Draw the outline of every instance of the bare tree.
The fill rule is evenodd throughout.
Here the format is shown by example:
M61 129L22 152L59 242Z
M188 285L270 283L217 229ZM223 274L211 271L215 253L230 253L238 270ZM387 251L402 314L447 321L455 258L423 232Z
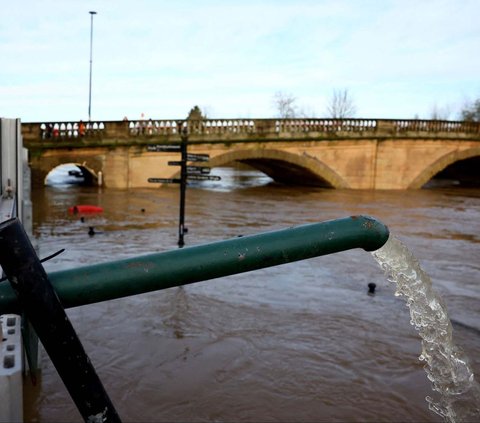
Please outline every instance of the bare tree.
M430 119L433 120L448 120L451 114L451 109L448 105L442 108L438 107L437 104L434 104L431 111L430 115Z
M356 112L356 108L353 100L347 88L343 90L334 90L332 96L328 105L327 106L327 112L330 117L337 119L341 119L354 116Z
M276 109L277 117L282 118L293 118L297 117L297 107L295 104L296 98L289 94L279 91L277 91L274 96L273 101L274 105Z
M465 121L467 121L480 122L480 98L479 98L472 102L466 103L464 107L460 112L460 118Z

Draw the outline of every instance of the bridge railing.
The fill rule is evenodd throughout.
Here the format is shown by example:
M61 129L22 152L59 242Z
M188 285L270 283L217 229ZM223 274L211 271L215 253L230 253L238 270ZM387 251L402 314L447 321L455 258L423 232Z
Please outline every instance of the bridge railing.
M190 134L215 134L236 133L250 133L255 132L255 121L248 119L216 119L194 120L156 120L150 119L146 120L129 121L129 134L134 136L139 135L170 135L179 133L179 122L182 127L187 127Z
M69 121L65 122L56 122L34 123L22 123L22 134L25 140L30 140L34 139L39 140L57 140L77 138L88 137L97 137L104 136L106 132L106 126L104 122L76 122Z
M480 133L480 122L454 121L424 120L393 120L396 132L404 132L408 131L419 132L450 132L461 133L459 132L468 133Z
M342 131L353 132L372 131L376 129L377 125L377 119L316 119L280 119L276 120L275 132L337 132Z
M187 127L190 134L195 135L263 134L316 133L325 133L348 132L355 133L380 131L398 134L409 132L422 132L435 133L440 132L474 134L480 134L480 122L420 120L356 119L330 119L308 118L296 118L294 119L214 119L192 120L163 120L157 119L83 122L81 121L29 123L22 123L22 134L25 141L50 141L61 140L102 138L109 139L124 139L134 137L165 136L178 135L180 124L182 128Z
M375 130L376 126L377 120L373 119L312 119L307 118L303 119L215 119L193 120L180 121L183 127L187 126L189 134L194 134L205 135L214 134L218 135L231 133L236 134L268 133L317 132L335 132L342 131L357 132L369 130ZM130 135L169 135L178 133L178 121L174 120L141 120L129 122Z

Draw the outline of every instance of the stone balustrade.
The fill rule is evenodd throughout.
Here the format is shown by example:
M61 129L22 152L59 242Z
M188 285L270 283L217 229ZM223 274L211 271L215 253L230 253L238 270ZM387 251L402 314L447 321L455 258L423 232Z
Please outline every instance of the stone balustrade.
M355 133L370 132L386 132L392 135L406 133L435 133L442 132L451 133L480 134L480 122L418 120L358 119L330 119L308 118L296 118L294 119L213 119L191 120L165 120L155 119L112 121L74 122L58 122L22 123L22 134L25 141L43 141L82 138L98 138L123 139L135 137L163 136L178 135L180 125L184 128L188 128L188 133L192 135L215 135L220 136L230 134L260 134L330 133L347 132Z
M398 132L412 131L417 132L432 132L475 133L479 133L480 129L480 122L452 121L424 120L395 120L395 127Z

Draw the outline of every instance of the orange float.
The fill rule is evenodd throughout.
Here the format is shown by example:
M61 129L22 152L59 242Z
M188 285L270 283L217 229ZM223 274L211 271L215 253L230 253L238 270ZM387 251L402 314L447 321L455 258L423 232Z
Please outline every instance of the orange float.
M103 208L99 206L89 205L76 205L69 208L68 211L71 214L84 214L101 213L103 212Z

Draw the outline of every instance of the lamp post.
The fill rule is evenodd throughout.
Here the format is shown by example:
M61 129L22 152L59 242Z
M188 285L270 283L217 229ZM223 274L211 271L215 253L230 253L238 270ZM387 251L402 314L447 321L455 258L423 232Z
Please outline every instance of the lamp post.
M91 96L92 76L92 60L93 40L93 18L96 13L97 15L97 12L93 11L88 11L91 16L91 21L90 42L90 64L89 85L89 97L88 116L88 120L90 123L91 119Z

